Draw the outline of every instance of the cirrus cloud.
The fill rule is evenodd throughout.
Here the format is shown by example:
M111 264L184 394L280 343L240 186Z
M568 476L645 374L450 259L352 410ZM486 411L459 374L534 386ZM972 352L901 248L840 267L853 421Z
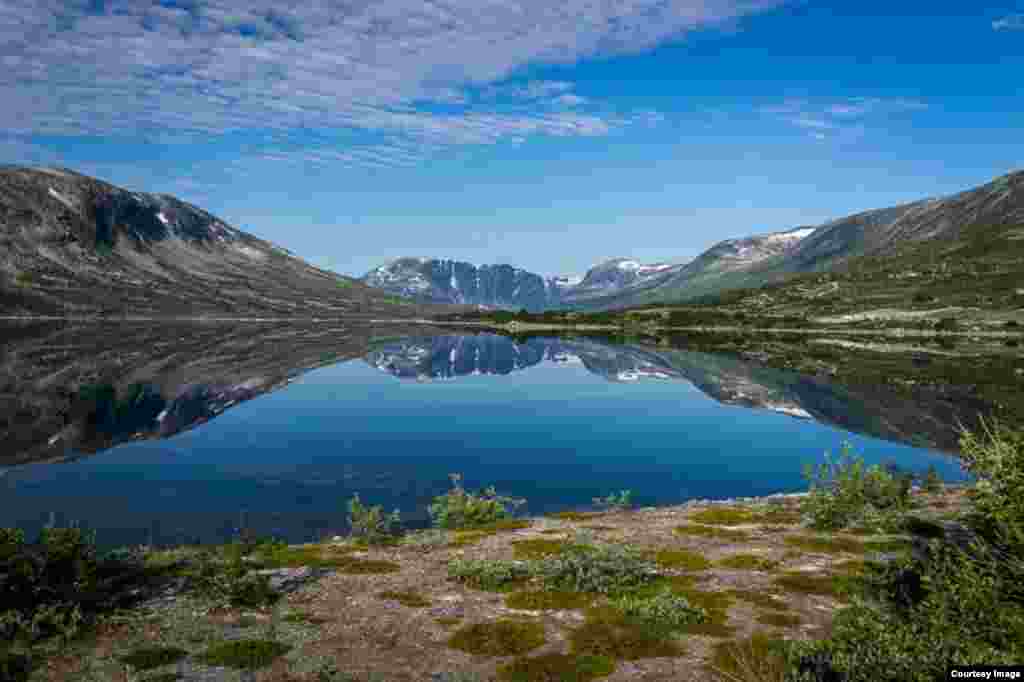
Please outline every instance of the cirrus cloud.
M632 117L610 113L563 81L512 82L517 71L531 64L572 62L589 57L632 53L778 5L785 0L568 0L558 3L536 0L277 0L0 0L0 127L16 136L216 136L239 131L258 131L271 137L312 129L343 129L390 136L392 141L376 148L411 148L418 145L487 144L534 135L602 135L630 122Z

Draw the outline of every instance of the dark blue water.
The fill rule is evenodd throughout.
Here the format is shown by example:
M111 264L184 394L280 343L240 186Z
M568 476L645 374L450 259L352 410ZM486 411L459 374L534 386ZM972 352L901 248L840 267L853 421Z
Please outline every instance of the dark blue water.
M525 514L588 507L593 497L628 488L641 506L679 503L688 499L751 496L805 489L801 470L847 442L870 462L890 462L920 473L933 464L948 481L960 477L959 465L949 455L852 433L823 422L837 399L816 384L802 390L793 373L745 374L742 365L719 366L697 354L659 367L659 361L601 346L576 354L576 349L517 347L506 374L494 374L494 354L481 360L481 345L421 340L305 373L287 386L233 406L213 418L166 439L126 442L78 461L13 467L0 478L0 526L19 526L32 534L53 515L58 524L74 521L96 530L101 544L224 540L242 525L292 541L305 541L345 530L345 502L356 492L368 503L398 509L411 525L425 525L428 501L449 488L448 473L461 472L469 489L495 484L500 493L528 499ZM765 390L766 376L778 378L777 384Z

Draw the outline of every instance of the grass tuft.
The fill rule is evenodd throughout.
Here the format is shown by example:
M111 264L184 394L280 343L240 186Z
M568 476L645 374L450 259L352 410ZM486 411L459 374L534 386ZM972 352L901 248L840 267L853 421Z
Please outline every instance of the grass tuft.
M448 641L448 646L471 654L496 657L520 655L539 647L545 643L544 627L541 623L507 619L502 619L494 622L473 624L461 628L452 635Z
M616 668L615 662L610 658L601 656L550 653L534 657L517 659L499 669L499 679L511 682L588 682L611 674Z
M852 553L864 553L865 545L862 541L852 538L841 537L826 535L798 535L784 538L784 542L788 545L815 553L836 554L845 552Z
M512 543L515 559L522 560L535 560L555 556L561 553L567 545L564 541L551 539L538 538L518 541Z
M199 660L210 667L228 667L237 669L254 670L268 666L276 659L289 651L291 647L276 641L262 640L239 640L225 642L213 646L198 656Z
M687 524L674 528L674 533L681 535L728 541L748 541L752 538L748 533L714 526L697 524Z
M660 568L667 569L676 569L686 571L700 571L705 570L711 567L711 563L700 553L684 549L662 549L653 553L653 558L655 562Z
M774 570L780 563L762 556L751 554L736 554L724 558L716 562L716 566L729 569L766 572Z
M711 507L689 515L689 520L695 522L702 524L731 526L755 523L757 520L755 514L748 509L737 507Z

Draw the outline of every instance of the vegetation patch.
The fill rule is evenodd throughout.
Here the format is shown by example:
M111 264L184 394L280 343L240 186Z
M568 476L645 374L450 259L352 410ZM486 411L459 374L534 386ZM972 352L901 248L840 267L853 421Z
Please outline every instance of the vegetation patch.
M906 538L889 538L887 539L869 539L864 542L864 551L878 553L894 553L907 552L911 549L912 545L911 541Z
M225 667L252 670L268 666L276 659L288 652L292 647L279 642L267 640L239 640L225 642L212 647L198 656L199 660L210 667Z
M498 657L524 654L543 645L545 641L544 626L536 622L506 619L464 626L454 633L448 641L448 646L475 655Z
M577 540L566 544L560 554L538 561L535 570L549 589L582 592L594 592L606 594L637 587L649 582L657 576L654 564L648 560L636 549L622 545L610 544L591 545Z
M291 623L311 625L315 626L329 623L330 619L320 617L305 611L297 611L286 614L282 618L283 621Z
M561 529L554 528L550 529L544 529L539 532L542 534L549 535L560 534L564 534L568 532L566 529Z
M349 514L348 518L352 536L370 544L382 544L395 538L395 534L400 525L400 514L397 508L390 514L385 514L381 506L368 507L362 503L357 493L349 502Z
M615 531L620 529L612 526L596 524L590 524L581 526L582 529L601 532L602 531Z
M508 608L524 610L565 610L586 608L592 604L597 595L592 593L576 592L556 590L531 590L515 592L508 595L504 601Z
M746 532L725 528L708 525L694 524L686 524L674 528L674 532L679 535L690 536L712 539L741 542L750 540L751 536Z
M686 597L676 594L671 587L666 586L651 596L626 593L611 600L611 605L624 614L629 621L652 627L665 628L671 630L685 626L703 623L709 620L707 613L703 608L691 605Z
M512 543L515 558L521 560L534 560L554 556L560 554L566 546L565 542L561 540L545 539L538 538L518 541Z
M668 635L664 629L631 622L622 612L610 606L589 608L586 623L570 631L571 652L576 655L597 656L615 660L636 660L645 658L676 657L684 655L686 651L678 640Z
M258 550L255 554L258 565L265 568L290 568L306 566L317 568L338 568L353 560L347 553L357 551L359 547L352 545L334 545L314 544L314 545L270 547L264 550Z
M520 562L496 560L459 559L451 561L448 565L448 578L472 588L487 591L511 591L522 586L527 582L531 575L530 567Z
M138 648L119 658L122 663L140 671L148 670L172 664L188 656L188 652L179 648L169 647L152 646Z
M496 534L496 531L488 530L465 530L461 531L456 531L453 535L451 542L447 545L452 548L460 548L470 546L477 544L485 538Z
M456 625L462 621L462 616L441 616L434 619L437 623L443 626L448 627Z
M527 658L520 658L498 669L499 679L511 682L586 682L610 675L616 668L615 660L602 656L550 653L539 656Z
M729 569L766 572L774 570L779 565L778 561L772 560L762 556L753 554L736 554L724 558L716 562L716 566Z
M721 507L708 508L689 515L689 520L701 524L730 526L748 524L756 522L756 516L751 510L740 507Z
M423 596L415 592L409 591L402 592L398 591L383 591L376 595L379 599L395 601L404 606L412 608L422 608L430 606L432 602Z
M725 641L715 645L708 667L715 679L721 682L781 682L791 678L787 676L787 660L784 641L771 639L763 633L755 633L750 639Z
M562 511L549 514L547 515L550 517L572 522L579 522L591 520L602 516L603 514L599 512Z
M791 627L799 625L802 621L801 617L791 613L775 611L759 613L757 617L757 622L764 625L780 627Z
M500 521L511 520L514 508L526 501L498 495L493 487L489 487L477 493L471 493L461 486L461 474L450 474L452 488L445 495L437 496L428 508L434 527L449 529L462 529L485 528Z
M532 527L532 521L521 519L504 518L474 526L474 529L498 532L513 531Z
M685 571L700 571L705 570L711 567L711 562L706 559L702 554L694 551L683 549L662 549L653 553L653 558L655 562L660 568L669 569L675 569Z
M815 553L833 554L848 553L862 553L866 550L864 543L858 539L827 535L801 535L784 538L784 542L788 545Z
M834 576L825 574L806 572L789 572L779 576L774 580L775 584L788 592L821 595L840 599L845 596L844 584Z

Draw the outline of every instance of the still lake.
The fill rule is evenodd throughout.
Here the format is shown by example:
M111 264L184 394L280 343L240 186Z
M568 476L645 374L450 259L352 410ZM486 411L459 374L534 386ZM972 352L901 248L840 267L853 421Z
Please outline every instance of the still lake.
M366 503L399 509L408 525L425 526L429 500L449 488L449 473L460 472L468 489L494 485L500 493L528 499L523 512L530 515L588 507L593 497L629 488L640 506L674 504L690 499L752 496L806 489L801 470L847 442L870 462L887 462L920 473L933 464L947 481L961 478L959 463L949 452L909 444L886 399L865 397L825 378L762 366L732 355L595 339L511 338L489 334L426 333L422 331L260 328L108 326L100 330L47 326L8 332L0 491L0 526L18 526L33 536L44 523L77 523L96 531L99 545L223 541L241 525L297 543L345 531L345 502L356 492ZM930 404L908 405L901 419L927 423Z

